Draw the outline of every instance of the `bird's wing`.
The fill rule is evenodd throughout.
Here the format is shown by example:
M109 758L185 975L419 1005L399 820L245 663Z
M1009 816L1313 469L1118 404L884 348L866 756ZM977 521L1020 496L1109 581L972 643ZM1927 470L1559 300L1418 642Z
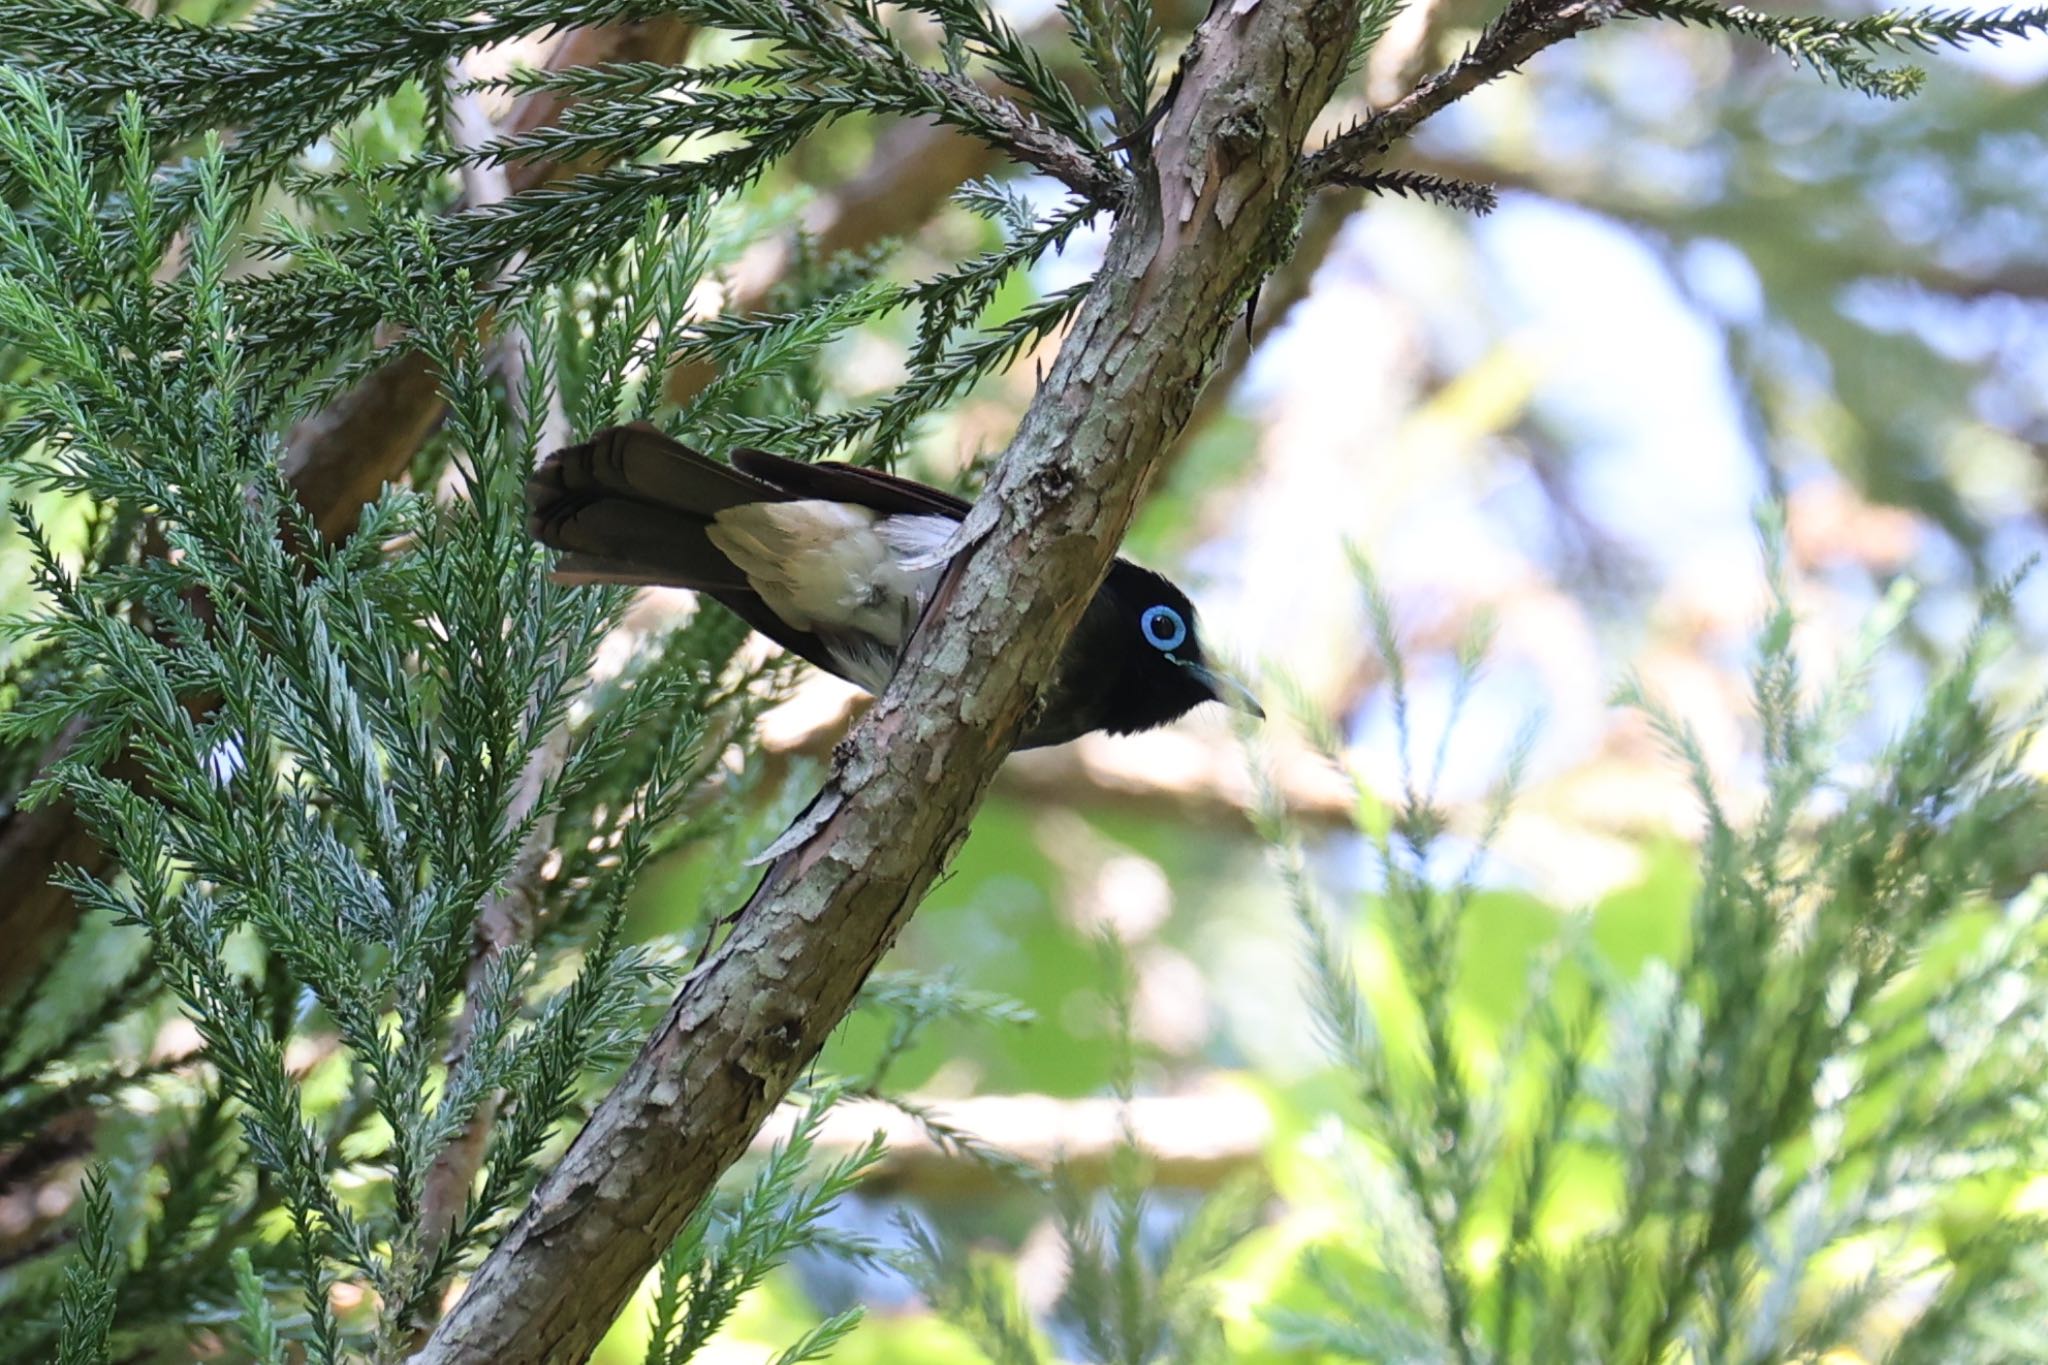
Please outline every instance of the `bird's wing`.
M746 568L768 615L783 615L817 632L830 656L827 669L877 694L883 689L941 571L935 568L908 570L902 562L940 548L971 505L951 494L902 477L841 462L803 463L754 448L733 451L734 467L801 501L787 512L747 509L722 518L713 536L733 560ZM814 503L878 513L871 522L834 539L829 549L807 551L807 541L822 544L828 537L804 535L805 515L796 510Z
M674 441L649 424L609 428L547 457L528 480L529 525L535 538L562 552L553 574L559 582L681 586L709 594L763 634L816 665L876 692L883 687L938 573L906 570L900 561L940 546L969 505L949 494L900 478L843 464L805 464L758 451L738 452L731 467Z
M761 450L741 449L732 452L736 469L783 490L788 496L852 503L892 515L938 515L961 521L970 510L970 503L954 495L886 472L834 461L803 463Z
M745 589L746 581L705 535L714 516L730 507L788 499L778 487L711 459L671 439L647 424L604 429L589 441L552 452L530 475L525 488L531 535L564 554L555 572L561 581L655 583L705 590Z
M786 622L755 592L745 573L709 539L710 528L719 512L751 504L784 502L796 497L771 483L707 457L671 439L649 424L635 424L602 430L589 441L551 452L528 479L529 529L536 539L560 552L551 577L573 584L661 585L693 589L712 596L761 633L824 670L844 673L838 653L821 635Z

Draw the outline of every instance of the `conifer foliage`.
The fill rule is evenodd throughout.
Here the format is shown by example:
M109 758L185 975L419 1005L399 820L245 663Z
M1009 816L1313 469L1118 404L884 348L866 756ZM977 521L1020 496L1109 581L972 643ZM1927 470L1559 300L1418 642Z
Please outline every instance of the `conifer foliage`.
M735 871L793 805L751 800L754 717L781 675L741 653L742 630L711 612L601 663L625 598L552 586L523 528L520 482L548 445L612 421L654 417L694 441L889 462L928 417L1072 322L1096 296L1089 282L1008 305L1000 297L1090 223L1124 224L1157 206L1150 136L1183 90L1161 55L1202 46L1142 0L1065 0L1058 35L1027 37L982 0L513 0L335 5L320 0L171 4L148 16L107 0L0 0L0 443L34 593L10 621L0 690L8 962L0 995L0 1186L77 1185L72 1232L53 1228L0 1273L0 1359L86 1361L178 1357L188 1336L254 1360L397 1360L416 1350L661 1016L695 942L629 943L624 897L651 857L692 842ZM1782 790L1755 835L1716 820L1691 962L1650 988L1583 981L1529 1032L1560 1059L1542 1121L1503 1166L1442 1145L1481 1115L1443 1054L1424 1099L1388 1098L1336 959L1318 956L1332 1031L1367 1081L1372 1137L1394 1152L1448 1153L1451 1198L1417 1204L1415 1321L1375 1308L1369 1357L1436 1333L1445 1359L1530 1358L1525 1341L1595 1339L1649 1360L1690 1332L1736 1329L1736 1252L1781 1227L1795 1250L1845 1211L1822 1178L1893 1149L1886 1132L1844 1131L1763 1217L1748 1194L1788 1125L1806 1122L1850 1030L1864 1064L1900 1075L1902 1113L1956 1103L1957 1143L2004 1141L2014 1117L1980 1081L1937 1096L1909 1072L1928 1029L1886 1010L1888 983L1970 873L1971 840L2012 788L1986 765L1987 720L1953 689L1900 748L1887 780L1795 857L1796 801L1816 780L1810 728L1773 704ZM1764 42L1851 88L1897 96L1915 79L1874 59L1897 49L2025 36L2048 25L2042 10L1787 20L1692 0L1509 0L1462 59L1297 163L1284 202L1342 184L1485 208L1484 189L1403 174L1388 153L1428 116L1555 42L1623 16L1707 24ZM747 245L787 224L761 178L839 122L926 119L985 145L1009 168L956 196L988 229L963 259L906 271L883 249L819 259L810 253L765 306L724 313L703 302ZM1619 1109L1645 1162L1627 1185L1641 1226L1577 1264L1547 1264L1532 1247L1533 1193L1515 1207L1496 1290L1466 1284L1459 1219L1482 1178L1540 1184L1604 1065L1588 1052L1600 1008L1640 1021L1647 1109ZM651 1359L688 1360L767 1271L805 1243L874 1153L811 1167L814 1125L845 1087L813 1077L808 1116L744 1189L685 1210L661 1274ZM490 71L477 56L499 43L608 26L694 35L703 59ZM322 446L320 420L367 392L426 436L371 472L372 501L336 505L359 451ZM1192 1278L1247 1222L1239 1196L1160 1277L1159 1340L1216 1341ZM874 393L839 393L817 363L831 342L891 319L911 336L900 378ZM1714 983L1747 968L1780 1033L1768 1051ZM1661 1277L1589 1319L1559 1307L1647 1265ZM1397 9L1376 1L1331 9L1360 58ZM784 1360L816 1359L855 1326L847 1314L792 1342ZM1071 1242L1107 1278L1129 1258L1074 1220ZM1702 1112L1726 1123L1726 1146L1702 1165L1684 1147ZM555 110L552 120L477 128L492 101ZM686 365L716 376L674 407L663 376ZM1277 217L1250 279L1277 263L1294 225ZM933 1264L924 1282L942 1303L970 1291ZM1871 1165L1860 1210L1904 1173ZM1787 656L1773 651L1759 677L1777 702ZM1354 1341L1364 1319L1302 1330ZM1758 957L1754 945L1794 933L1800 949ZM1444 932L1420 898L1415 933ZM1974 1021L1979 993L1943 1005Z
M1533 965L1524 1008L1501 1024L1450 1006L1477 961L1478 868L1516 790L1522 757L1510 755L1478 847L1454 848L1431 789L1441 768L1414 762L1406 677L1391 607L1364 573L1401 733L1403 791L1384 804L1361 790L1359 827L1385 880L1367 912L1387 963L1367 982L1276 803L1263 816L1308 946L1313 1008L1332 1056L1352 1084L1331 1158L1351 1188L1360 1235L1311 1252L1305 1268L1321 1302L1273 1314L1285 1338L1342 1360L1814 1360L1846 1346L1883 1361L2003 1361L2048 1303L2039 1216L1958 1217L1973 1186L1998 1188L2041 1166L2048 985L2043 885L2006 886L2010 831L2041 799L2017 764L2040 727L2039 710L2000 708L1986 682L2008 640L2013 583L1994 590L1971 640L1888 744L1847 762L1844 739L1865 700L1866 667L1902 619L1911 592L1895 591L1836 678L1805 677L1777 531L1767 536L1775 601L1755 643L1752 703L1767 759L1761 810L1741 823L1730 815L1688 727L1631 684L1620 700L1641 709L1690 778L1706 824L1690 909L1676 951L1626 971L1597 943L1598 926L1564 921ZM1466 649L1455 693L1468 696L1482 651Z

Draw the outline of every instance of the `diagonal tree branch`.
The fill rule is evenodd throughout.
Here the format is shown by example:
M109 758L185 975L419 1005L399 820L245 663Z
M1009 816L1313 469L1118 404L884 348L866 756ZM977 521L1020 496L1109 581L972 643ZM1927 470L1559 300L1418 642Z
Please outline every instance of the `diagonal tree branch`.
M1129 522L1153 464L1188 418L1206 371L1249 294L1292 239L1302 200L1295 174L1302 137L1336 84L1358 15L1355 0L1264 0L1217 6L1194 37L1180 91L1113 233L1098 283L969 524L980 533L949 572L890 687L836 754L835 772L811 809L808 840L774 861L727 942L685 983L668 1015L416 1358L421 1363L566 1361L585 1358L640 1280L850 1008L860 985L967 834L968 824Z
M807 48L819 54L839 57L931 117L971 135L1059 181L1086 200L1105 209L1121 205L1130 188L1130 176L1103 151L1051 126L1009 97L985 89L956 71L940 71L910 63L879 30L843 23L810 0L778 0L788 31L808 34Z
M1018 160L1058 180L1089 202L1106 208L1121 204L1129 190L1128 178L1106 159L1049 129L1008 100L985 91L971 81L933 71L926 79L948 100L971 112L987 126L1001 130L988 138Z
M1304 178L1312 188L1355 183L1375 170L1381 157L1431 116L1481 86L1515 70L1544 49L1599 25L1620 12L1619 0L1510 0L1509 5L1483 32L1477 41L1456 61L1383 110L1336 137L1304 160Z

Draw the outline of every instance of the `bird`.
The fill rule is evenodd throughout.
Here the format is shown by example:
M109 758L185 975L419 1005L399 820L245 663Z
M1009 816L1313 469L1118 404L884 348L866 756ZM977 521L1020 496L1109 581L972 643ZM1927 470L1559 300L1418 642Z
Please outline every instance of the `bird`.
M873 694L884 690L946 564L937 557L971 507L944 490L874 469L834 461L802 462L757 449L734 450L729 464L697 452L645 422L607 428L544 457L526 482L529 533L558 554L551 575L561 583L659 585L691 589L725 606L753 628L809 662ZM1165 725L1201 704L1215 700L1262 719L1264 713L1248 688L1206 660L1189 597L1168 579L1119 556L1075 628L1015 748L1063 744L1095 730L1122 735Z

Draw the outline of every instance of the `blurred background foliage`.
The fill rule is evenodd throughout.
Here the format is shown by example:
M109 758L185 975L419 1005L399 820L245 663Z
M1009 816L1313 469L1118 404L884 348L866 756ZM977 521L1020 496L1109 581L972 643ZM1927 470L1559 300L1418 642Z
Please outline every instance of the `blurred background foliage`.
M1708 823L1695 783L1708 779L1739 824L1766 810L1767 750L1751 684L1758 628L1772 609L1755 513L1778 502L1792 640L1814 676L1832 676L1902 581L1918 593L1863 678L1869 706L1848 725L1838 770L1853 787L1965 649L1983 594L2042 550L2048 482L2048 52L2039 44L1928 56L1925 90L1900 103L1863 98L1792 72L1782 57L1704 29L1629 21L1555 49L1431 123L1402 164L1501 187L1492 216L1352 193L1320 200L1148 501L1125 552L1189 584L1211 637L1263 676L1273 722L1249 738L1208 713L1166 731L1013 758L962 854L894 950L904 992L850 1019L819 1067L927 1105L998 1153L1070 1163L1064 1197L992 1160L934 1146L879 1105L845 1100L816 1134L834 1155L858 1149L878 1122L903 1138L823 1224L880 1254L798 1253L694 1359L757 1362L854 1304L872 1311L831 1358L906 1365L1045 1348L1073 1358L1292 1361L1345 1356L1336 1287L1377 1284L1392 1216L1360 1175L1359 1075L1327 1047L1329 1007L1274 848L1296 848L1328 936L1382 1016L1422 1029L1389 920L1398 887L1374 845L1404 801L1403 748L1428 770L1428 878L1474 859L1438 1001L1479 1069L1551 986L1562 944L1590 979L1633 980L1694 942ZM715 304L777 308L818 294L848 258L900 238L884 276L906 281L999 244L995 228L949 200L965 181L1000 169L986 148L925 124L862 117L806 139L706 233ZM858 701L834 681L807 675L775 694L715 828L655 864L631 899L629 937L680 943L745 884L733 854L771 835ZM1156 1276L1193 1237L1204 1296L1156 1350L1132 1354L1091 1338L1100 1313L1070 1301L1076 1230L1097 1214ZM1023 411L1036 367L1030 357L916 428L900 469L967 488ZM1461 0L1409 5L1327 121L1341 128L1460 52L1492 10ZM2048 1193L2036 1168L1996 1164L1935 1182L1921 1230L1948 1251L2030 1228ZM774 381L829 405L900 380L914 328L901 316L861 327ZM2002 909L2048 861L2048 824L2024 801L2005 814L1995 896L1910 948L1963 962L2018 911ZM407 83L356 116L347 153L372 167L416 153L444 95ZM2048 596L2022 580L1983 692L2018 702L2043 688ZM1538 1232L1560 1246L1611 1213L1617 1184L1595 1151L1571 1150L1555 1171ZM76 1192L44 1168L0 1195L0 1260L15 1265L59 1236ZM905 1267L926 1238L964 1276L971 1248L1037 1322L1004 1348L973 1283ZM995 298L987 326L1085 278L1102 241L1087 229ZM1838 1362L1884 1356L1936 1290L1888 1283L1877 1322L1814 1345ZM72 1162L145 1150L152 1096L142 1083L122 1091ZM358 188L333 181L272 207L334 229L367 220ZM159 1005L108 1040L128 1058L175 1056L181 1022ZM607 664L693 607L686 595L639 599ZM1700 770L1691 772L1643 710L1614 703L1624 679L1690 729ZM60 549L102 534L81 506L41 493L36 509ZM67 971L118 976L114 929L89 925ZM1056 61L1056 14L1021 2L998 7ZM516 42L463 73L476 79L546 60L546 42ZM1494 1208L1460 1253L1487 1269L1510 1234ZM0 603L27 603L27 558L8 529ZM1374 591L1401 646L1402 707L1372 625ZM641 1360L648 1326L630 1313L598 1359ZM1525 1123L1538 1111L1536 1062L1501 1090ZM492 87L480 104L503 127L535 96ZM686 403L711 377L686 365L666 376L665 402ZM310 177L340 165L342 140L324 138L295 162ZM2019 1329L1984 1359L2042 1359L2039 1334ZM445 447L428 440L409 466L421 487L441 477ZM196 0L161 10L218 24L246 7ZM1517 799L1489 838L1489 795L1512 768ZM1050 210L1057 187L1009 172L1009 186ZM1161 8L1170 54L1198 15ZM718 62L734 44L698 34L692 60ZM2035 1009L2016 1006L2010 1025L2038 1038ZM952 982L959 997L919 997L927 978Z
M1297 260L1262 303L1249 356L1237 353L1128 539L1125 552L1193 581L1210 631L1336 724L1370 791L1395 791L1395 724L1347 545L1368 547L1398 618L1425 731L1449 711L1458 641L1484 625L1493 648L1449 743L1444 786L1454 826L1468 831L1521 726L1539 719L1526 778L1469 906L1452 1008L1499 1029L1520 1015L1539 952L1573 924L1616 974L1678 951L1698 884L1699 809L1682 766L1613 694L1626 671L1687 721L1739 808L1759 780L1760 741L1745 675L1766 597L1754 512L1783 499L1803 650L1825 670L1901 578L1921 589L1899 639L1874 666L1861 750L1901 725L1971 627L1979 592L2041 552L2048 430L2047 62L2038 46L1932 59L1925 91L1899 104L1861 99L1797 76L1782 58L1701 30L1628 24L1557 49L1428 128L1405 163L1502 187L1500 210L1481 221L1393 199L1318 204ZM1303 1359L1258 1307L1313 1301L1294 1249L1354 1238L1362 1215L1333 1205L1327 1152L1349 1083L1315 1043L1299 943L1250 824L1248 767L1274 771L1358 949L1375 961L1375 886L1348 793L1279 722L1245 756L1219 716L1198 716L1167 734L1081 741L1072 752L1016 757L960 860L905 934L895 961L1014 998L1033 1012L1031 1026L934 1033L899 1061L894 1080L925 1095L1099 1095L1114 1053L1089 943L1107 927L1130 946L1144 1092L1196 1103L1157 1155L1188 1182L1167 1188L1168 1209L1245 1167L1268 1173L1285 1211L1231 1254L1223 1275L1233 1360ZM1023 1252L1026 1300L1057 1293L1058 1258L1036 1259L1030 1197L981 1186L920 1196L914 1183L854 1201L852 1218L879 1221L904 1197L936 1222ZM1411 8L1333 122L1355 116L1460 49L1489 11L1453 2ZM1028 368L927 430L912 467L939 480L1000 445L1028 393ZM2015 599L2019 646L1993 674L1995 689L2017 700L2041 687L2048 600L2030 581ZM839 1359L952 1359L955 1346L915 1314L876 1321ZM1562 1227L1597 1219L1611 1194L1590 1170L1563 1173L1549 1213ZM768 729L770 747L807 738L840 691L815 680ZM1960 1224L2034 1204L2018 1182L1958 1182ZM687 865L645 886L637 911L650 926L694 911ZM2037 813L2015 821L2009 892L2041 868L2043 827ZM848 1025L828 1066L850 1068L879 1045L887 1024L864 1016ZM1176 1143L1208 1150L1219 1131L1243 1145L1175 1166ZM1054 1131L988 1132L997 1145L1059 1143ZM865 341L848 363L889 364L886 346ZM1040 270L1047 289L1081 274L1058 260Z

